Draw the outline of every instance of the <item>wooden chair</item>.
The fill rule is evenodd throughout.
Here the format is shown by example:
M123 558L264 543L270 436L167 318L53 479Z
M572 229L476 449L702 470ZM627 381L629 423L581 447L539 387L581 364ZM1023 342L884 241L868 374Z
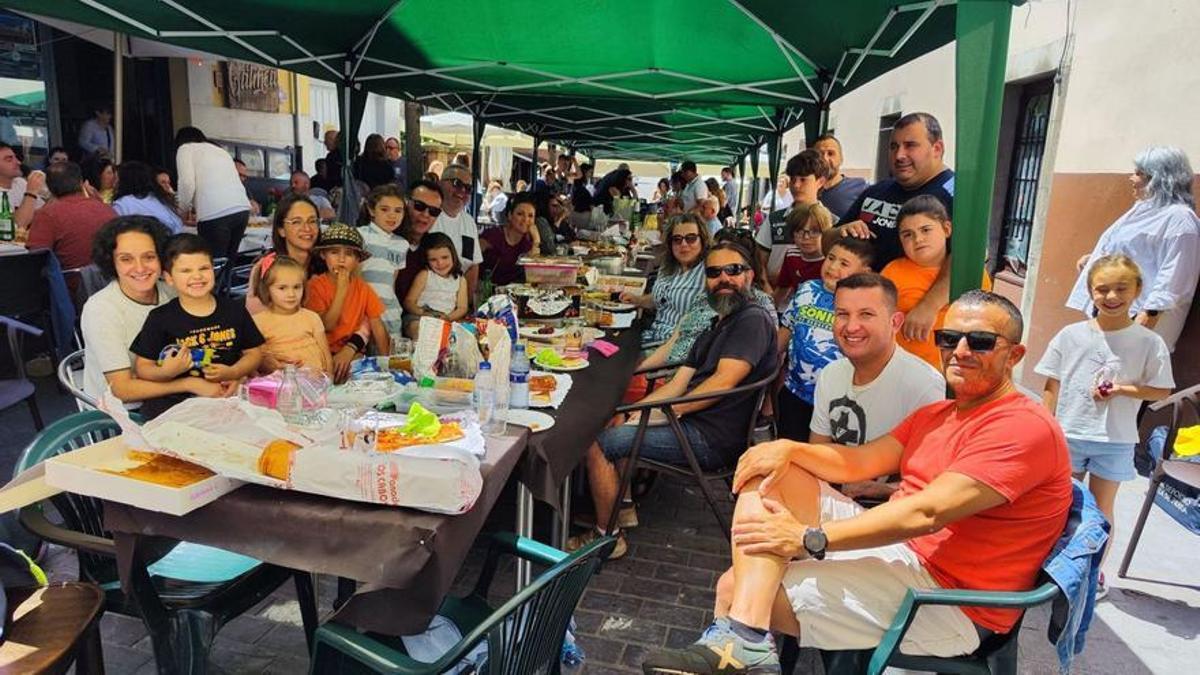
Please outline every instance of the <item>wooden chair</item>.
M104 594L95 584L72 582L27 589L6 589L8 604L4 640L0 645L0 675L18 675L65 673L73 663L77 674L103 674L103 666L99 621L103 613Z

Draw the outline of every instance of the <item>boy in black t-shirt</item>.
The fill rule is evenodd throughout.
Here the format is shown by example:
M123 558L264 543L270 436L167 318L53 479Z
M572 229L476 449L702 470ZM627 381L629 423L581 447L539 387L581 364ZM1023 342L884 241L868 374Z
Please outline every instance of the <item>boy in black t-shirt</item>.
M182 377L199 377L221 384L225 395L233 393L240 379L256 372L261 358L260 348L264 340L243 304L227 298L216 298L212 293L215 277L211 251L203 239L194 234L179 234L168 240L163 262L167 280L177 291L178 298L152 310L130 349L136 355L135 374L140 378L164 383ZM145 401L140 411L150 419L187 397L185 393Z

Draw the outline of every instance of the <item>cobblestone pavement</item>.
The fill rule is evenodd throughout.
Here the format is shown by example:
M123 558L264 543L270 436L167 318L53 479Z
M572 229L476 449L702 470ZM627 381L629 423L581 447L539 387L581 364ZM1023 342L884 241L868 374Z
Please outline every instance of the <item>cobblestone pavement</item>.
M588 589L576 614L586 658L585 674L638 673L646 651L663 646L677 647L691 642L711 619L714 583L728 562L728 544L696 488L682 481L662 481L638 508L642 526L629 533L630 552L624 559L608 564ZM1116 542L1106 569L1113 589L1099 607L1086 650L1073 669L1077 673L1173 673L1191 670L1183 664L1200 661L1200 572L1200 542L1157 510L1153 510L1128 579L1117 579L1116 570L1145 491L1144 478L1124 484L1119 495ZM218 635L211 655L215 671L229 673L305 673L308 660L293 589L289 583L248 613L226 625ZM117 674L155 672L151 647L141 621L109 613L101 622L107 672ZM1045 636L1046 610L1034 610L1024 621L1021 638L1021 673L1054 673L1058 664ZM13 443L0 444L9 466L32 433L27 409L18 408L0 413L0 425ZM50 421L74 408L44 381L40 389L43 413ZM74 578L74 555L68 551L54 550L47 565L56 579ZM476 554L468 562L456 586L463 590L473 581L480 559ZM819 673L823 671L813 653L804 653L796 673ZM327 611L334 591L333 579L320 579L321 607ZM511 570L498 576L494 589L512 589ZM497 520L498 527L513 522L503 513Z

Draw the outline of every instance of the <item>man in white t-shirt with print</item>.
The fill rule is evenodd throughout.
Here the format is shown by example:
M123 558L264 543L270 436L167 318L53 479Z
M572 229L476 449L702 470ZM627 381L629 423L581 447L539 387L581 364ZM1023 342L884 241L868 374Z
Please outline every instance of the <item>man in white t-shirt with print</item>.
M444 197L441 214L434 223L431 232L440 232L448 235L456 246L468 284L468 297L473 300L478 282L479 272L478 265L482 263L482 253L478 240L479 229L476 221L465 209L471 194L473 179L471 170L464 165L455 163L446 167L441 174L441 185Z
M849 276L838 283L835 293L833 333L843 356L821 370L816 384L809 442L859 446L887 434L912 412L925 405L944 399L946 386L943 376L923 360L895 344L895 334L903 323L903 314L897 311L897 289L891 281L876 273L866 272ZM867 481L842 486L842 493L850 497L886 498L895 488L885 482Z

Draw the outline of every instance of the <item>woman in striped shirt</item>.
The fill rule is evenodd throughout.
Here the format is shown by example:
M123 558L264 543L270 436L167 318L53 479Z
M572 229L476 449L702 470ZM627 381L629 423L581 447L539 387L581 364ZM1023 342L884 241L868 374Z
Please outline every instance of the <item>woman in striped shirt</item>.
M642 348L653 347L668 339L679 321L695 299L704 293L703 259L710 242L709 230L694 213L686 213L670 221L663 235L665 245L658 269L658 277L650 293L643 295L623 293L620 299L646 309L654 309L656 313L653 323L642 335Z

